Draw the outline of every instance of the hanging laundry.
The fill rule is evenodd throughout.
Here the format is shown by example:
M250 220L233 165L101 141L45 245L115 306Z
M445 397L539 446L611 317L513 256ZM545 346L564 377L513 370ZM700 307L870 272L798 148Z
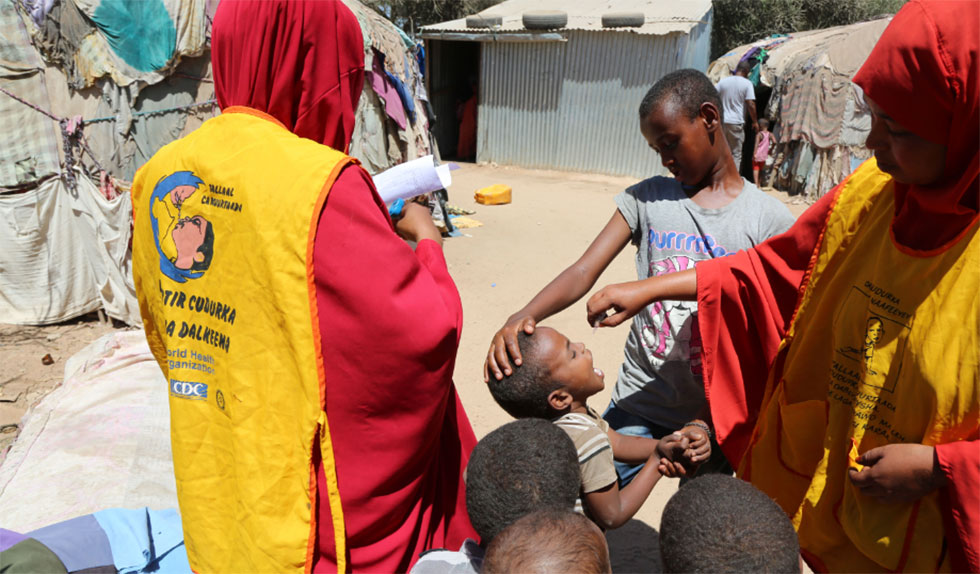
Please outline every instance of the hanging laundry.
M390 72L385 71L385 73L389 81L394 87L408 116L409 121L413 124L415 123L415 106L411 94L408 89L401 80Z
M405 107L396 87L389 78L384 67L385 55L372 47L373 58L371 71L366 74L370 76L370 83L372 88L385 104L385 113L397 124L401 130L405 130L407 126Z

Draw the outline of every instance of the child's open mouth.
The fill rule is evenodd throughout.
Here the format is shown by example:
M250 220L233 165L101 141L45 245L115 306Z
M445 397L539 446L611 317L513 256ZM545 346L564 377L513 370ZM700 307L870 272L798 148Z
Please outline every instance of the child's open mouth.
M604 378L604 374L602 370L594 367L593 370L596 375L601 378Z

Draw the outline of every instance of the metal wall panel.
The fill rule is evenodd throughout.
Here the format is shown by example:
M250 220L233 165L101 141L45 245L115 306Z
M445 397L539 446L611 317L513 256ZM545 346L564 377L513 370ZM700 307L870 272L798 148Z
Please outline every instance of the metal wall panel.
M484 43L481 58L480 101L478 115L478 160L529 167L594 172L643 177L667 173L640 133L637 111L642 98L655 81L668 72L684 67L693 67L704 71L708 64L710 25L709 20L693 28L690 34L651 36L619 32L569 31L567 42L543 43Z

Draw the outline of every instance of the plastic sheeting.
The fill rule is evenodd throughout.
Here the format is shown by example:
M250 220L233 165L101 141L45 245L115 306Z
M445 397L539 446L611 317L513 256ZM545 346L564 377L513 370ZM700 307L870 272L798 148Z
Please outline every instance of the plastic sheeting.
M25 532L73 517L115 507L177 508L177 499L170 443L168 393L167 384L147 345L142 330L107 334L73 356L65 366L65 382L27 413L21 433L0 469L0 527L19 532Z
M77 172L77 193L71 193L60 178L50 178L35 189L24 193L0 195L0 289L0 322L20 324L52 324L103 308L111 316L132 325L140 324L139 311L131 276L129 249L132 205L128 193L108 201L87 177Z

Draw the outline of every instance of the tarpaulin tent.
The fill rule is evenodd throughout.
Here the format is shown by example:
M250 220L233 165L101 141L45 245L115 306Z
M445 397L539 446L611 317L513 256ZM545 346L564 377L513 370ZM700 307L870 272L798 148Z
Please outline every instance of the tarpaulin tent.
M209 46L210 26L218 1L214 0L17 0L0 3L0 120L8 136L0 145L0 312L0 322L27 324L55 323L100 309L129 324L140 323L129 265L131 205L126 182L162 146L190 132L218 112L211 77ZM396 26L355 0L345 0L362 25L368 78L360 101L351 152L372 173L432 152L416 46Z
M780 189L804 194L809 200L815 200L839 183L872 153L863 146L870 127L870 115L861 90L850 80L867 58L876 42L890 21L890 17L850 25L771 37L732 50L710 64L707 74L715 82L732 73L740 60L752 58L758 63L749 77L758 85L770 87L773 91L764 115L773 121L773 132L777 140L772 168L773 184Z

